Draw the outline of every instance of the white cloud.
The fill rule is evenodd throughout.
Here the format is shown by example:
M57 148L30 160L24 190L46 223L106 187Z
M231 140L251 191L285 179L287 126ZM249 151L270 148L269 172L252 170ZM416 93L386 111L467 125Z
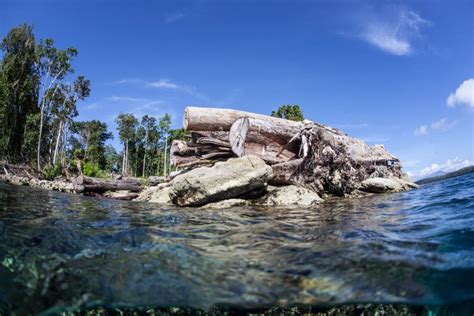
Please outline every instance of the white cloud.
M426 125L421 125L421 126L415 129L414 134L416 136L423 136L428 134L428 126Z
M147 85L149 87L157 88L172 89L182 89L184 88L175 83L172 83L170 80L166 79L160 79L160 80L152 82L148 82Z
M413 49L413 40L420 37L420 28L425 25L431 23L424 19L419 15L413 11L402 8L395 8L384 14L373 14L365 17L359 37L366 41L370 44L388 53L400 56L412 54Z
M129 102L143 102L147 101L147 99L141 98L132 97L124 96L111 96L113 97L108 97L107 100L117 102L124 102L122 101Z
M185 16L185 14L181 12L176 12L172 13L167 13L164 18L164 22L167 24L173 23L184 18Z
M457 125L458 122L456 121L450 121L446 118L443 118L439 120L431 123L431 129L436 130L446 131Z
M457 157L453 159L448 159L446 162L441 164L433 163L429 166L424 168L417 173L413 174L413 177L417 179L425 178L439 171L449 173L447 172L452 172L465 167L469 166L473 164L470 160L466 159L461 159Z
M464 104L468 105L472 109L474 109L474 79L472 78L466 80L458 87L454 93L451 93L447 99L447 104L450 108L460 104Z
M439 131L443 132L447 131L457 125L458 121L454 120L452 121L446 118L441 118L440 120L432 122L430 125L422 125L418 127L414 130L414 135L417 136L424 136L428 134L430 129L433 131Z

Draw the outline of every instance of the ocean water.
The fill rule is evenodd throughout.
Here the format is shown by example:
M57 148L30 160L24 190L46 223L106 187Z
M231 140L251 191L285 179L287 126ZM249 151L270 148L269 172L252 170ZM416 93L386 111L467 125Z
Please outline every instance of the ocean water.
M145 203L116 201L71 195L0 183L0 315L53 314L97 308L140 310L179 307L191 311L208 311L219 306L227 310L254 311L275 308L287 309L295 306L313 310L372 304L395 304L426 314L472 315L474 311L474 173L426 185L417 190L396 194L385 194L359 199L331 201L315 208L235 208L223 210L182 209Z

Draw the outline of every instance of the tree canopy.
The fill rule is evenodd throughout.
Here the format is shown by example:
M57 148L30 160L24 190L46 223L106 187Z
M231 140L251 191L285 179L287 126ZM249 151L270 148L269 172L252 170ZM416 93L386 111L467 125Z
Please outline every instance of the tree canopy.
M299 105L281 105L276 111L272 111L271 116L285 119L295 121L302 121L304 120L304 116L302 111Z

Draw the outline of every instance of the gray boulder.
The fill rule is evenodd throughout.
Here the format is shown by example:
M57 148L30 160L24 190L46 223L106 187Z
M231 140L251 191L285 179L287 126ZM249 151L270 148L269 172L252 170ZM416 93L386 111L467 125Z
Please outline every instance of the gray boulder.
M360 188L363 191L373 193L398 192L405 191L413 188L417 188L419 186L416 184L411 182L396 178L384 178L376 177L374 178L370 178L363 181Z
M167 181L166 177L162 176L150 176L148 179L148 185L151 186L156 186Z
M272 187L269 191L269 193L258 202L259 205L286 206L291 205L306 206L315 205L324 201L320 198L318 194L312 191L305 188L300 187L293 185L288 186L278 187Z
M264 188L272 177L272 168L265 163L262 159L254 156L246 156L244 157L230 159L224 162L219 162L211 167L204 167L198 168L177 176L170 182L171 188L170 196L174 204L182 206L201 206L209 203L238 197L251 191Z
M171 186L167 183L166 183L153 187L149 187L142 191L136 200L137 201L142 201L156 203L171 205L172 203L169 194L171 190Z

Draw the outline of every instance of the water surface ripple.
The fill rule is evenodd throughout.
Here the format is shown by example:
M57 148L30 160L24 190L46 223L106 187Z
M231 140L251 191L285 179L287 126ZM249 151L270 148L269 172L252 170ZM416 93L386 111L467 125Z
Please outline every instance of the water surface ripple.
M118 306L182 306L207 309L217 304L225 304L247 308L263 306L324 305L360 302L427 304L453 304L474 299L474 175L467 175L426 185L417 190L398 194L382 195L355 200L332 201L315 208L235 208L223 210L182 209L145 203L112 201L44 191L0 183L0 313L32 314L59 308L99 305Z

